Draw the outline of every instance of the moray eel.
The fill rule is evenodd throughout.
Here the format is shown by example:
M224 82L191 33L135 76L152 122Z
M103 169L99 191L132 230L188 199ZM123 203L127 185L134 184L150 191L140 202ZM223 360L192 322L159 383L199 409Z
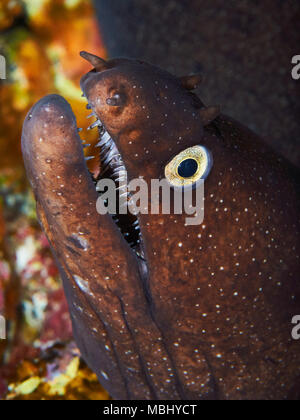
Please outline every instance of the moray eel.
M168 176L171 184L179 180L184 186L205 178L205 213L203 223L197 226L187 226L185 214L100 215L95 208L98 196L93 178L88 171L74 115L68 103L61 96L51 95L40 100L29 112L24 123L22 138L22 151L28 176L35 195L39 220L49 240L62 277L73 325L74 336L84 358L114 399L277 399L298 398L300 380L299 343L291 338L292 319L300 310L299 258L299 202L296 181L289 166L269 149L257 136L237 122L220 114L217 107L205 107L192 90L201 83L198 75L178 78L156 67L138 60L118 59L107 61L83 51L82 56L93 65L93 69L81 79L81 88L97 121L91 125L99 130L100 172L98 179L108 177L119 183L126 172L129 179L143 178L147 182Z

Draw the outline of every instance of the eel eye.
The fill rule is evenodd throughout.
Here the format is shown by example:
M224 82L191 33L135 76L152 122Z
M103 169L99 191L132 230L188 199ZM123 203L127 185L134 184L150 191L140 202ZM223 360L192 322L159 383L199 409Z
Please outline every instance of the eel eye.
M211 153L203 146L198 145L187 149L175 156L165 168L165 176L168 182L174 187L195 187L198 181L206 179L212 167L213 161Z

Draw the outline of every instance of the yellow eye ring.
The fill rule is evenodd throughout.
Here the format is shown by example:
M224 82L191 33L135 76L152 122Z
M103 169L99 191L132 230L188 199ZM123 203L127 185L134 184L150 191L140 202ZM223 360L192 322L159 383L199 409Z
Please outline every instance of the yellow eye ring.
M203 146L197 145L183 151L173 158L165 167L165 176L168 182L174 187L194 187L199 180L206 179L212 167L213 161L211 153Z

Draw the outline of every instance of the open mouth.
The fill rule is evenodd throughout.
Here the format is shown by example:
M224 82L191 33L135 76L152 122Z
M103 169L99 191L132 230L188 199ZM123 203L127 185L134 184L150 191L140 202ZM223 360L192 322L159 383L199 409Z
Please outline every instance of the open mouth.
M111 214L112 218L125 239L139 259L145 260L145 256L143 246L139 221L136 215L130 213L128 206L131 196L131 195L127 188L127 170L121 155L115 143L98 116L93 110L92 113L87 117L95 117L96 121L89 126L89 130L97 128L99 137L99 140L95 147L99 149L99 173L96 177L92 175L96 190L101 197L101 193L97 187L98 182L103 179L109 179L113 180L116 186L117 196L117 214ZM125 205L127 208L125 214L120 214L118 211L120 203L120 199L122 199L122 204L125 200ZM86 156L87 161L95 157L96 156ZM89 103L87 105L87 109L93 109ZM85 148L87 145L83 145Z

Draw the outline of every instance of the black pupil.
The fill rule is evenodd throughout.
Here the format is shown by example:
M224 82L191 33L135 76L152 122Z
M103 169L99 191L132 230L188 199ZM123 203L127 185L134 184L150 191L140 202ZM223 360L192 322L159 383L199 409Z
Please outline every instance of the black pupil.
M187 159L183 161L182 161L178 167L178 173L181 177L186 178L192 177L197 171L198 169L198 163L193 159Z

